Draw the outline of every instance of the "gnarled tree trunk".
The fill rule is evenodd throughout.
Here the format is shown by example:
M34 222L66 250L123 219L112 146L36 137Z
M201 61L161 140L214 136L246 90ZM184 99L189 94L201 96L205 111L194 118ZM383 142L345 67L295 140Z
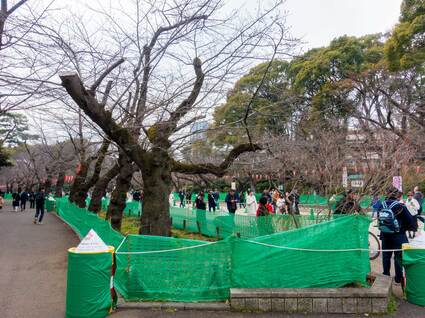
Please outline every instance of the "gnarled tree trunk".
M82 196L87 195L87 193L84 186L87 175L88 174L89 162L85 161L81 161L83 162L80 162L80 168L76 175L75 179L71 188L69 198L70 202L75 203L84 209L85 205L85 200L84 199L84 204L82 207L81 205L82 203L80 199L78 203L76 198L81 198Z
M142 172L144 187L143 213L141 219L140 234L148 235L171 236L171 220L169 212L169 194L172 188L171 167L169 155L163 150L153 150L152 154L145 160L145 164L142 168Z
M104 160L106 156L107 151L110 144L109 140L104 139L104 140L97 154L97 158L94 169L93 175L88 180L84 179L81 184L78 185L78 191L74 192L73 200L79 207L84 208L86 207L87 194L90 188L94 186L99 179L102 166ZM87 169L85 175L87 178L88 171L90 164L90 160L87 160L85 164Z
M62 192L65 181L65 171L62 169L61 169L58 175L56 184L55 193L55 197L62 197Z
M99 179L95 185L92 194L91 200L89 205L88 210L96 214L100 212L101 208L102 203L101 205L102 198L104 194L106 191L107 187L111 180L119 174L120 170L119 164L115 164L106 174L99 178Z
M131 180L133 173L133 167L130 160L124 154L120 154L118 161L119 161L119 173L116 182L116 186L112 193L111 200L108 209L107 214L107 218L110 218L112 228L120 231L122 222L122 218L126 203L127 193L130 188L131 184Z

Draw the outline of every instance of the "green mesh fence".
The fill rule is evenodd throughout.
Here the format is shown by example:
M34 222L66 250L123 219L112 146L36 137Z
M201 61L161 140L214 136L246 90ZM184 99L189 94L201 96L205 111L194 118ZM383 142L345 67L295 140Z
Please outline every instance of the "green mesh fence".
M215 213L202 210L171 207L170 211L173 227L179 229L184 229L190 232L198 232L210 237L225 238L231 236L237 236L243 238L251 238L290 230L314 224L318 221L308 215L271 215L267 217L262 217L258 218L254 216L242 215L233 215L226 213ZM319 220L326 221L328 217Z
M334 210L336 204L335 200L330 200L331 197L329 198L323 196L312 194L301 194L299 199L301 205L310 206L329 206ZM361 198L359 203L361 208L366 209L371 207L372 200L372 196L366 195ZM174 192L173 195L174 205L179 204L180 200L177 192ZM227 193L219 193L219 201L224 201ZM256 196L257 202L261 197L263 193L255 193L255 198ZM342 198L342 195L336 195L336 201ZM194 192L191 199L193 201L196 199L196 195ZM207 194L205 194L205 200L207 200ZM425 201L423 206L425 209Z
M5 193L4 195L4 199L8 200L12 200L12 193Z
M215 242L137 235L130 235L125 238L110 227L109 223L84 209L77 208L64 198L58 200L57 212L82 238L92 227L108 245L113 245L117 250L117 266L115 278L116 289L126 300L202 301L215 301L228 299L230 287L260 288L311 287L337 287L357 281L365 285L366 274L370 271L368 255L368 237L369 218L357 215L343 216L317 225L308 217L300 217L281 216L260 218L245 216L232 216L173 208L171 210L174 227L186 218L186 229L199 230L215 237L218 224L223 240ZM285 232L269 234L281 231Z
M119 253L131 252L131 254L118 254L119 259L125 258L126 267L117 270L120 280L120 289L123 297L129 300L163 300L186 301L212 301L228 299L229 295L231 268L231 246L227 240L212 243L203 241L189 240L164 237L129 235L119 250ZM141 254L133 254L134 250Z
M233 240L232 261L232 287L239 288L278 288L339 287L355 281L365 284L366 275L370 270L368 247L368 234L369 220L364 217L351 215L347 217L340 217L331 221L299 229L256 238L248 240ZM349 251L358 248L365 250Z

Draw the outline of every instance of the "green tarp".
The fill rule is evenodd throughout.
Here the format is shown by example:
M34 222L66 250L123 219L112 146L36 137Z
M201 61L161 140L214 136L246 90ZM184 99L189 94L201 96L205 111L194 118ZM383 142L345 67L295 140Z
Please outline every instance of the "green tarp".
M111 272L113 261L113 253L76 253L74 248L68 251L67 293L66 296L66 318L102 318L107 316L110 312L113 306L113 302L110 290Z
M411 303L422 306L425 306L425 249L415 249L411 248L403 249L403 265L405 269L406 275L406 286L405 291L407 300Z

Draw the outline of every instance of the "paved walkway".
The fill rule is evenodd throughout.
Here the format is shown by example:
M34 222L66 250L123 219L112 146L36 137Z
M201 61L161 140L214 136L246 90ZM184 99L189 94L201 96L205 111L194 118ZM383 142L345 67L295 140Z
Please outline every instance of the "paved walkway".
M77 244L77 238L60 220L53 215L46 213L43 226L33 224L34 209L23 212L12 212L11 206L6 206L0 212L0 240L1 244L0 255L0 318L24 318L28 317L41 318L53 318L64 317L65 309L66 276L67 262L67 249Z

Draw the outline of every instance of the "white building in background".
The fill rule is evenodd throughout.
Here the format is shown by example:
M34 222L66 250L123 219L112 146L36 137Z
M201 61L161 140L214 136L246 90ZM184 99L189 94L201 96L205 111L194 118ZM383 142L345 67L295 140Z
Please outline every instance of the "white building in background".
M206 131L208 128L208 121L198 121L193 124L190 130L191 135L190 139L191 143L201 140L204 140L206 137Z

